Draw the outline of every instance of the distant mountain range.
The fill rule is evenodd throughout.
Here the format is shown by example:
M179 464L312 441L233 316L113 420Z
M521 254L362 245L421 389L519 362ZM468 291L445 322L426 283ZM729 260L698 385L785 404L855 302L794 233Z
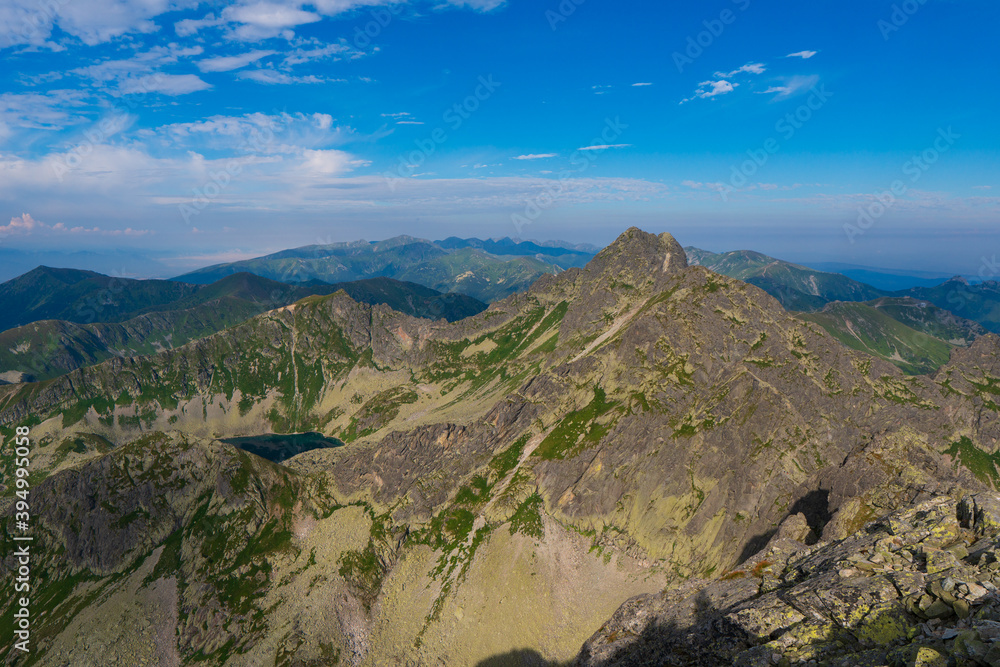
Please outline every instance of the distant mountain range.
M487 305L463 294L444 294L423 286L384 277L336 284L317 282L293 286L246 273L231 274L209 285L194 285L170 281L145 281L115 278L84 271L41 267L0 286L0 310L3 326L19 321L28 323L0 331L0 382L12 382L25 379L44 380L115 357L146 355L173 348L231 327L269 310L285 306L311 295L326 295L342 290L356 301L369 304L384 304L399 312L418 317L455 321L484 311Z
M310 296L345 289L355 300L370 304L381 303L408 315L453 321L483 311L487 303L525 290L541 276L584 265L592 258L591 247L552 242L447 238L437 241L401 236L374 243L362 241L290 249L255 259L207 267L169 281L114 278L93 272L40 267L0 286L0 382L15 382L23 378L45 379L116 356L148 354L215 333L261 313ZM896 291L881 289L842 274L817 270L747 250L718 253L687 247L690 263L759 287L777 299L788 310L821 327L844 344L896 364L907 373L928 373L946 361L954 348L968 346L986 331L1000 332L1000 283L988 282L970 285L962 277ZM898 277L901 284L914 284L915 276Z
M530 241L463 239L453 237L437 242L406 236L400 236L375 243L363 241L308 246L283 251L255 259L211 266L179 276L175 280L190 283L209 283L236 272L248 272L285 283L306 283L317 280L329 283L377 277L387 277L421 284L442 292L456 292L490 303L525 290L542 275L558 273L570 267L585 265L594 255L580 249L545 246Z
M933 287L953 277L954 273L912 270L901 270L871 267L837 262L811 262L807 265L815 269L827 272L838 273L883 290L896 291L904 290L914 287Z
M948 360L952 349L967 346L987 331L1000 333L1000 283L988 282L971 285L963 278L958 277L930 286L920 286L898 291L882 290L841 274L824 272L750 251L715 253L688 246L686 250L692 263L757 286L776 298L787 310L799 312L802 318L820 325L844 344L889 361L911 374L932 372Z

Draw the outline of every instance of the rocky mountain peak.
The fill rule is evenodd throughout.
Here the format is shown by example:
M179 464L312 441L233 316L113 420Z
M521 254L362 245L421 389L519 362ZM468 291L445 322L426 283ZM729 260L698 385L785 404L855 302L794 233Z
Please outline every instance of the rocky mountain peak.
M658 236L641 230L637 227L630 227L610 245L599 253L587 266L586 271L593 276L604 275L616 281L639 285L651 278L656 282L667 276L678 273L688 267L687 254L674 237L665 232Z
M630 273L637 270L647 274L675 274L688 266L687 256L683 248L671 234L665 232L659 235L646 232L636 227L631 227L623 233L611 244L599 253L588 265L588 269L606 273L622 270Z

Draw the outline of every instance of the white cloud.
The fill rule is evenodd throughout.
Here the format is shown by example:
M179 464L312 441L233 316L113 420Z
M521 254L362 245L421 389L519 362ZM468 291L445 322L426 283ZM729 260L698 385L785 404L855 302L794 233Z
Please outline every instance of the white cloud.
M623 148L632 146L632 144L605 144L603 145L593 145L579 148L576 150L586 151L590 151L605 150L615 148Z
M254 4L230 6L223 9L222 16L228 23L236 24L231 30L230 34L237 39L248 41L255 41L279 36L290 38L295 34L290 30L296 27L320 21L322 17L317 13L304 10L297 7L270 2L258 2Z
M633 82L632 87L644 87L650 86L654 85L650 82L640 82L638 83L634 83Z
M213 27L225 24L225 19L217 18L214 14L210 14L201 19L184 19L174 24L175 33L180 37L186 37L195 34L205 27Z
M275 51L267 50L256 50L233 56L218 56L202 60L197 63L198 68L203 72L223 72L230 71L244 67L261 59L275 54Z
M739 84L730 82L725 80L713 81L710 80L700 83L693 96L682 100L679 104L683 104L697 98L703 99L707 99L732 92Z
M973 189L985 190L989 190L993 187L989 185L980 185L978 186L972 186Z
M130 33L151 33L159 29L152 19L166 12L198 6L198 0L88 0L84 2L69 0L51 0L45 3L34 0L5 0L0 6L0 25L7 29L0 31L0 48L21 44L44 45L51 36L53 27L57 25L65 32L79 39L87 45L96 45Z
M298 169L305 174L312 176L338 176L353 170L355 168L369 163L359 160L347 152L336 150L307 150L303 151L303 161Z
M817 54L817 51L807 51L802 51L788 54L786 57L798 57L803 59L807 59L811 58Z
M60 130L69 125L79 124L87 120L73 110L86 106L87 96L83 91L67 90L55 90L44 94L36 93L17 94L11 93L0 94L0 123L7 126L35 129Z
M223 15L231 21L255 26L267 29L279 29L288 28L319 21L320 17L318 14L287 5L271 2L262 1L254 4L230 6L225 9Z
M324 80L314 75L299 76L295 76L268 69L259 69L240 72L237 78L251 80L259 83L271 85L303 84L322 83Z
M382 113L381 116L385 118L390 118L396 121L396 125L422 125L426 124L422 121L414 120L411 113L407 112L397 112L395 113Z
M737 69L727 73L720 72L716 72L715 76L720 78L727 79L742 73L761 74L766 71L766 66L761 63L748 63Z
M690 180L683 180L680 185L696 190L706 190L716 192L722 192L728 189L731 190L731 187L721 182L701 182Z
M127 79L119 86L119 94L126 95L148 93L159 93L171 96L176 96L188 94L208 89L212 86L193 74L185 74L181 75L157 73L151 75Z
M546 153L544 154L528 154L518 156L511 158L517 160L532 160L553 158L559 155L555 153Z

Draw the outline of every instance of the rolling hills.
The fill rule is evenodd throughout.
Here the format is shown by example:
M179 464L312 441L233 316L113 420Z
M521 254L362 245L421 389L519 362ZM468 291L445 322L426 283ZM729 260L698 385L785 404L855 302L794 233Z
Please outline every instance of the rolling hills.
M195 283L212 282L232 273L246 272L286 283L301 283L311 281L338 282L377 277L387 277L418 283L443 292L458 292L489 303L527 289L538 277L585 263L592 256L585 252L562 248L549 248L528 242L467 240L453 238L437 243L406 236L401 236L374 243L364 241L307 246L254 259L208 267L177 277L179 281Z

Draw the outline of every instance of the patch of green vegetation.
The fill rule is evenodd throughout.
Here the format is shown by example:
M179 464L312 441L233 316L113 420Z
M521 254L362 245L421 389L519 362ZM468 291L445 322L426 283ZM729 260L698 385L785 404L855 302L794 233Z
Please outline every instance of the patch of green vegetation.
M558 344L558 333L555 333L534 350L539 353L546 354L555 352Z
M491 487L486 477L481 475L478 475L473 478L471 483L460 488L454 500L455 505L466 505L475 507L484 503L489 499Z
M510 519L510 535L521 533L536 539L541 539L545 536L541 513L544 508L544 502L541 496L536 492L521 503Z
M114 402L103 397L98 397L90 400L82 400L78 401L62 412L63 422L63 428L67 428L83 420L92 407L98 415L104 415L111 412L114 407Z
M920 398L910 387L906 382L897 379L889 376L882 376L879 378L880 388L879 394L884 398L888 400L901 405L910 404L922 409L931 410L939 409L939 407Z
M688 355L677 355L670 346L666 339L661 337L656 343L656 349L665 354L667 358L660 366L660 371L664 378L670 379L671 377L678 385L685 386L694 387L693 374L687 370L688 361L689 359Z
M571 458L588 447L598 444L611 428L614 421L602 425L596 421L618 406L617 401L608 401L604 389L595 385L593 398L589 404L580 410L569 413L546 437L532 455L548 460Z
M968 436L963 436L960 440L954 443L943 452L956 459L956 461L966 468L982 482L990 485L994 488L1000 488L1000 474L996 468L1000 463L1000 452L991 454L979 449Z
M175 576L181 577L183 534L182 530L177 530L164 541L160 557L152 571L144 580L143 584L148 585L160 579Z
M372 434L378 431L397 416L401 406L417 402L419 398L417 393L407 387L400 386L383 391L373 397L363 405L351 419L347 427L338 436L344 443L351 443L358 439Z
M111 443L102 437L94 434L84 433L79 433L63 440L57 448L55 454L56 466L71 454L86 454L92 451L99 453L105 453L111 450L113 447Z
M361 594L362 600L369 609L381 588L384 572L373 542L371 540L363 551L348 551L341 555L339 572L340 576L352 584Z
M531 437L531 433L525 433L516 442L503 452L497 455L490 461L489 465L494 481L498 482L502 480L515 468L523 453L524 449Z
M470 383L469 392L474 391L497 379L504 383L518 374L510 363L526 350L531 350L538 340L560 324L568 309L568 302L561 302L550 312L540 305L513 319L496 330L472 340L449 343L441 342L432 343L437 361L430 366L426 372L427 379L434 382L453 379ZM468 347L484 345L484 343L493 343L492 349L469 356L462 356ZM545 344L555 346L557 342L551 334Z
M141 507L121 516L112 525L112 527L120 530L125 528L135 521L141 519L147 519L151 517L148 511L147 511Z

